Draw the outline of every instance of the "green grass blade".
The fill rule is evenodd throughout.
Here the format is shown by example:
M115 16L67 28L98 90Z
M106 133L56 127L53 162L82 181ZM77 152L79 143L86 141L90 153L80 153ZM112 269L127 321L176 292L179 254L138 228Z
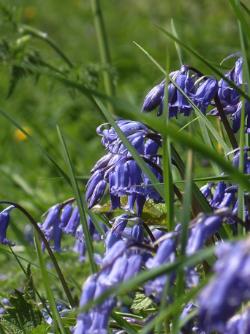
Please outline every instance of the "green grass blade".
M137 333L137 329L136 331L133 326L121 316L115 312L112 312L112 313L111 317L116 321L118 325L120 325L121 328L125 329L127 334L135 334Z
M171 169L171 149L170 147L171 143L169 138L166 134L162 138L163 160L163 178L164 192L165 198L164 196L166 210L167 224L170 231L174 228L174 192L173 179ZM163 112L164 120L165 124L168 124L169 120L168 97L167 91L164 97L164 107ZM168 75L170 66L169 55L167 53L166 70L166 84L168 81Z
M73 63L70 60L60 48L53 39L50 38L47 33L43 32L38 30L33 27L26 25L21 25L19 32L23 34L28 34L43 41L49 45L63 60L71 69L73 67Z
M58 328L59 329L61 334L67 334L67 333L63 325L61 318L57 309L56 304L50 282L48 276L45 263L42 252L38 235L36 231L35 232L35 244L38 258L41 272L42 279L46 293L47 298L49 303L55 325L57 324Z
M189 148L187 156L187 162L185 174L185 183L184 194L182 214L181 224L182 226L180 242L180 253L182 256L185 255L186 245L188 238L188 228L191 217L192 199L192 185L193 163L193 152ZM177 276L176 293L175 293L177 299L183 294L185 285L185 274L184 269L179 271Z
M108 42L108 38L106 32L102 9L100 0L91 0L91 4L97 38L99 50L100 58L102 64L104 68L103 71L103 79L105 91L107 96L111 96L115 95L115 89L110 71L107 67L111 65L111 57ZM113 105L109 103L108 107L110 112L112 113L114 112Z
M183 59L182 51L178 43L174 42L176 50L178 56L180 65L183 65L184 64ZM175 25L173 17L171 20L171 28L174 36L178 38L178 35Z
M87 206L80 191L76 178L76 176L74 170L68 150L66 144L65 140L59 126L57 126L57 128L58 134L62 149L63 154L67 167L69 174L72 189L73 189L77 204L79 211L85 239L87 251L91 268L92 273L96 272L96 265L94 260L93 247L93 246L89 230L88 229L86 213L88 210L87 211Z
M243 86L243 90L247 93L249 93L250 76L248 59L247 40L246 38L249 33L249 26L248 28L244 17L241 12L240 2L237 0L229 0L232 7L237 18L238 24L240 41L243 58L244 61L243 66L243 82L247 82L247 87ZM240 143L239 145L240 149L239 170L244 173L244 147L246 146L245 129L246 122L245 115L246 117L245 102L242 97L242 104L240 126ZM242 186L239 186L238 195L238 216L244 220L244 211L245 213L244 204L244 190Z
M183 255L185 254L186 244L188 236L188 225L191 218L192 190L192 185L193 163L193 154L192 150L189 150L187 156L187 162L185 176L185 180L184 197L183 202L182 219L182 223L181 244L181 254Z
M180 270L182 268L190 266L194 266L202 261L213 257L214 253L214 247L210 247L197 252L197 253L187 257L179 257L175 262L162 265L152 269L140 273L136 276L128 281L122 283L116 286L110 288L97 298L91 301L78 310L81 312L85 312L87 311L96 305L100 304L110 296L113 295L117 296L121 295L125 295L128 293L130 293L139 287L143 286L146 282L164 274L167 274L176 271Z
M190 148L199 153L206 158L210 159L216 163L221 169L231 177L232 181L241 185L245 190L250 191L250 185L249 178L238 170L232 166L232 164L222 157L215 151L205 145L199 141L193 136L184 132L179 132L177 127L171 123L167 127L162 125L161 121L150 115L144 115L146 114L140 116L140 119L144 121L145 123L149 125L162 134L166 133L175 141L186 147Z
M159 312L157 316L142 329L139 333L140 334L146 334L150 332L158 323L165 321L170 317L172 317L180 313L182 307L186 304L198 294L203 287L207 284L208 280L209 279L204 279L199 285L199 286L194 288L182 295L166 308ZM175 326L177 327L173 328L171 333L176 334L180 332L178 332L179 326L179 319L177 319Z

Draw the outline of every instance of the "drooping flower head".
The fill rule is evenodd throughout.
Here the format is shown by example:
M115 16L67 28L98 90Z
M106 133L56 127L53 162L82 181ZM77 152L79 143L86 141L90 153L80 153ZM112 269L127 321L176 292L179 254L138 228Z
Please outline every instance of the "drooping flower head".
M13 206L9 206L9 207L0 212L0 243L3 244L11 245L13 243L7 239L7 229L9 224L10 218L10 211L15 207Z
M240 93L225 80L222 78L218 84L219 87L218 92L218 96L225 112L225 113L229 115L232 121L232 128L235 133L240 129L240 122L242 111L242 102L245 108L246 128L246 132L249 133L250 131L250 103L248 100L243 102L242 101ZM244 84L243 79L243 59L241 57L237 59L233 68L225 74L226 78L234 83L237 87L242 88ZM218 115L217 111L215 108L211 113L215 115Z
M170 82L168 85L168 99L169 117L177 117L179 113L185 116L189 116L193 108L187 98L187 97L204 113L214 97L217 91L218 87L216 79L210 77L206 77L197 72L193 72L187 65L183 65L180 70L170 73L170 77L175 83ZM142 111L146 112L154 110L158 107L158 111L157 115L161 116L163 109L165 84L165 80L159 84L152 88L146 96L143 104Z
M128 209L133 211L134 205L136 206L137 215L141 215L144 204L147 199L151 199L156 202L160 202L162 199L151 183L148 177L142 171L135 161L126 147L120 139L113 128L106 124L98 128L98 132L102 137L102 143L109 152L97 162L91 172L92 174L87 184L86 193L86 198L90 209L99 202L104 195L106 189L109 185L109 193L111 201L111 208L114 209L120 206L120 198L126 196L127 200ZM126 136L130 142L136 149L143 158L145 162L161 183L163 180L161 166L161 159L157 152L161 144L161 139L159 135L142 124L138 122L123 120L118 120L117 124Z
M199 297L199 315L200 323L204 329L210 330L215 330L224 331L227 320L234 315L245 301L249 301L250 297L250 238L242 241L220 244L218 245L216 253L218 258L214 267L215 275L211 282L204 288Z

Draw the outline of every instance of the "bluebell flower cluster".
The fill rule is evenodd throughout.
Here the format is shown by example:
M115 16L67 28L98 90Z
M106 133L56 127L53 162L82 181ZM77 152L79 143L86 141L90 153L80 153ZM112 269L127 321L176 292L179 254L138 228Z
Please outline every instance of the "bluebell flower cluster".
M223 333L227 322L239 309L243 303L250 300L250 238L242 241L227 243L223 243L218 245L216 253L218 257L214 267L215 275L211 282L204 288L199 297L199 320L202 327L203 328L208 331L217 330Z
M201 191L208 201L211 207L214 209L230 208L233 214L237 215L238 207L238 202L237 197L238 187L228 182L221 181L216 184L212 183L207 184L201 188ZM250 148L245 146L244 153L244 164L243 169L245 174L250 174L250 154L249 156ZM229 153L232 158L232 164L235 168L239 168L240 151L237 149ZM246 204L245 209L245 215L248 216L250 212Z
M238 131L240 127L240 122L242 107L242 101L240 93L234 88L230 86L228 82L222 78L218 83L218 97L219 97L224 110L227 115L229 115L232 120L232 127L234 132ZM233 82L238 87L243 87L244 84L243 79L242 71L243 63L243 59L239 58L235 63L234 67L228 72L224 76L229 80ZM244 104L245 112L245 116L247 121L246 128L246 132L249 133L250 131L250 102L245 100ZM218 114L216 109L212 110L212 114Z
M61 252L62 248L61 244L63 235L69 235L73 236L75 240L75 244L73 248L74 251L79 254L79 260L82 261L85 259L85 255L86 249L84 236L80 222L80 217L79 210L77 206L70 202L65 204L57 204L50 208L46 213L44 221L39 225L45 236L48 242L52 242L54 251ZM97 241L101 239L101 236L89 216L87 219L88 228L92 239ZM105 225L99 222L99 226L105 231L106 229Z
M171 82L168 85L168 103L169 117L177 117L179 113L188 117L191 113L193 108L186 96L204 113L212 101L218 89L218 85L216 79L211 77L203 77L200 73L194 72L187 65L183 65L180 70L170 73L170 78L175 82L176 86ZM165 81L163 81L151 89L145 97L142 109L145 112L151 111L158 107L158 117L163 113L164 99ZM179 90L180 88L184 93L184 94Z
M111 209L113 210L121 206L121 197L127 197L127 208L132 211L136 208L137 215L141 216L144 204L148 198L156 202L162 201L162 199L151 184L149 178L144 174L118 136L113 128L108 125L103 125L97 129L98 134L102 136L102 143L109 152L97 162L91 172L92 174L87 184L86 193L86 199L90 208L97 204L104 195L106 189L108 186L111 203ZM157 153L161 143L161 137L155 132L151 130L141 123L132 121L122 120L117 120L117 124L126 136L132 145L133 145L160 182L163 182L161 166L161 158Z
M138 165L124 143L110 124L103 124L97 128L97 132L106 151L105 155L99 159L91 171L91 175L87 183L85 195L89 210L100 203L106 194L110 197L111 209L106 214L110 228L100 222L99 225L106 236L101 236L90 218L86 219L92 240L97 241L103 240L105 250L93 255L98 271L90 276L83 285L80 303L81 308L91 301L95 300L108 290L135 276L142 270L150 270L165 264L174 263L183 249L179 246L183 240L182 225L176 222L174 230L169 231L164 227L153 227L145 223L143 212L146 200L157 204L164 201ZM215 275L200 294L197 300L190 301L183 309L180 319L188 319L180 330L181 334L193 333L208 334L214 331L225 334L250 333L250 312L247 304L250 300L250 239L234 242L223 242L222 226L228 231L226 224L236 228L241 221L238 217L237 186L227 181L221 181L216 184L209 183L202 187L201 191L211 207L212 212L200 213L197 217L193 217L188 226L185 255L192 256L208 244L216 244L216 264L206 263L207 268L213 268ZM240 120L243 104L246 111L246 132L250 132L250 103L242 100L239 92L224 79L218 81L212 77L205 76L194 68L184 65L180 69L169 74L171 79L167 87L164 80L154 87L145 98L142 110L147 112L158 108L158 115L163 114L165 89L168 89L168 117L188 116L192 113L193 107L189 100L205 114L209 110L212 115L222 115L217 109L221 105L225 113L232 121L233 131L237 132L240 127ZM62 251L62 237L69 234L74 240L73 250L78 253L80 262L85 260L86 251L85 238L80 220L79 210L73 199L53 206L48 210L39 226L49 243L53 246L53 250L58 252ZM162 138L158 133L140 122L118 119L116 124L156 177L159 183L163 183L162 160ZM109 321L114 308L123 306L113 293L103 301L92 308L79 313L73 330L73 334L109 334ZM173 303L176 284L176 271L150 279L140 287L140 292L151 299L157 308L166 292L166 303ZM198 264L198 266L186 266L183 271L185 291L197 285L205 272L205 265ZM7 234L10 218L10 212L15 206L11 206L0 212L0 243L10 245ZM243 61L240 57L231 70L224 75L239 88L244 87L242 72ZM244 151L244 174L250 174L250 148L246 147ZM229 154L234 167L238 168L240 153L238 148ZM250 217L249 206L245 205L245 219ZM48 314L44 314L47 323L53 322ZM193 309L198 314L190 318ZM59 311L64 313L65 307L61 308L59 304ZM119 211L119 216L114 215Z
M171 72L169 76L175 82L176 86L171 82L168 85L168 111L169 117L177 117L180 113L188 117L191 113L193 108L187 97L204 113L206 112L209 106L214 107L215 103L213 98L218 97L225 114L229 116L232 122L232 128L235 133L240 129L240 121L243 103L244 103L246 123L246 132L250 134L250 102L247 100L242 102L240 93L234 88L223 78L218 81L214 78L205 76L194 68L184 65L177 71ZM162 115L164 103L165 79L149 91L144 100L142 111L149 112L157 108L158 108L157 116ZM240 57L235 63L234 67L224 75L229 80L233 82L236 86L240 88L244 87L242 71L243 63L243 59ZM219 116L219 113L216 107L211 110L210 114Z
M110 242L106 242L106 251L101 263L101 268L99 272L89 277L83 286L83 290L80 302L80 307L82 307L92 300L94 300L100 296L108 289L120 283L133 277L139 272L143 262L142 252L139 247L135 246L134 242L137 243L141 238L141 233L137 231L133 228L129 230L130 234L124 232L128 221L126 216L122 216L117 219L109 237ZM96 306L87 312L79 314L76 325L74 329L74 334L90 334L99 333L106 334L108 331L108 324L111 313L117 302L116 297L108 297L103 303Z

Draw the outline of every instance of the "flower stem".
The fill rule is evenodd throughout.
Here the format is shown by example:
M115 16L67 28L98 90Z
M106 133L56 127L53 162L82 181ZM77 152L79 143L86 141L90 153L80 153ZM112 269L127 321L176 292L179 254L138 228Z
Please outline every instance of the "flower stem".
M215 95L214 100L219 115L221 119L231 144L234 149L238 148L238 144L234 134L230 125L223 109L223 107L220 100L218 96L218 94Z

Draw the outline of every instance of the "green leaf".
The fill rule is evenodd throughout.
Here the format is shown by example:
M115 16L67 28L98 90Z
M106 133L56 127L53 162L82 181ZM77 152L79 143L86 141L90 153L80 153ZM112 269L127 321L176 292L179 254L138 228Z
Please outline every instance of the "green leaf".
M41 324L31 330L30 334L46 334L50 332L50 327L49 325L44 323L45 324Z
M150 298L145 296L144 294L137 292L135 295L133 302L131 306L131 310L137 313L141 311L145 312L154 305L151 299Z

